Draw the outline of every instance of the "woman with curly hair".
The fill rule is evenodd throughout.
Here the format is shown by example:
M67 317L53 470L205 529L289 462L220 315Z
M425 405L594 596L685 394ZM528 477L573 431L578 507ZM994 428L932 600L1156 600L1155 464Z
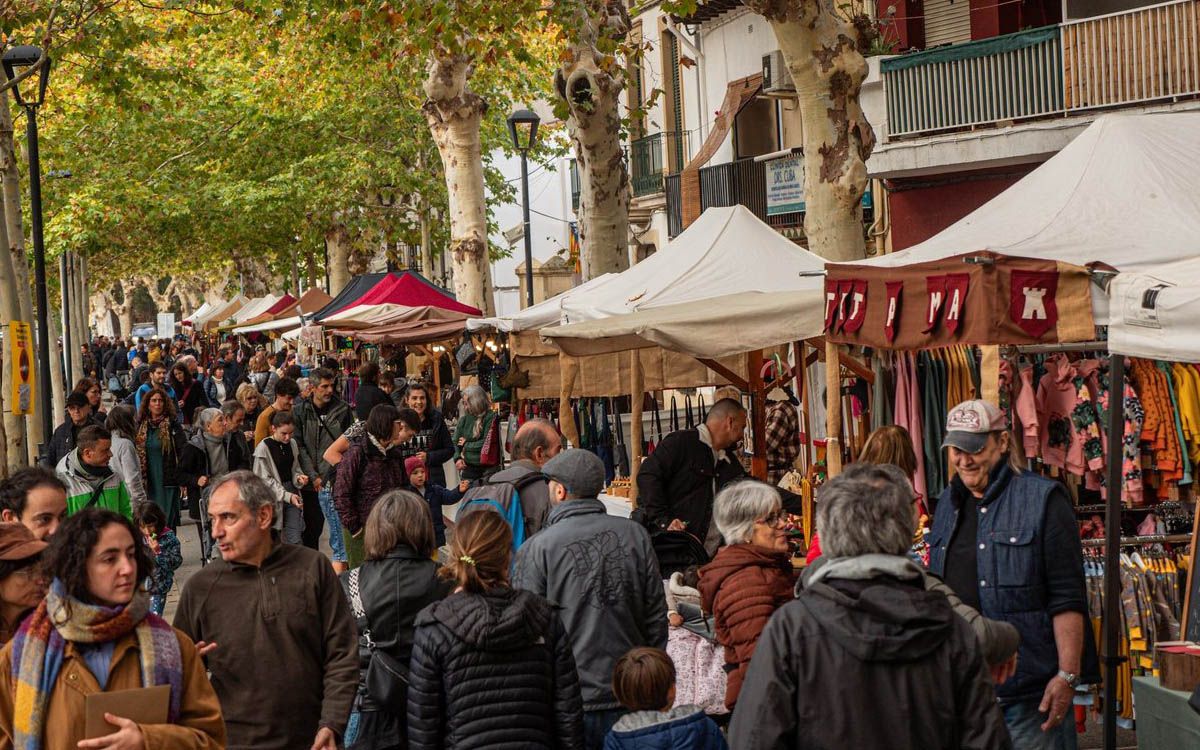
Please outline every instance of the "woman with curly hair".
M152 572L153 560L143 539L129 519L106 509L92 508L81 510L65 520L46 553L51 583L46 597L23 623L0 657L0 731L8 746L21 750L85 746L133 748L160 747L197 749L222 748L227 743L220 707L195 644L185 635L149 611L149 598L141 583ZM112 732L87 744L85 701L90 694L165 685L169 688L167 723L138 723L127 717L104 714Z
M165 512L169 524L173 529L179 525L180 488L187 485L189 479L180 468L180 460L186 444L186 435L175 417L175 403L162 388L154 387L144 397L139 411L134 442L137 451L147 497Z

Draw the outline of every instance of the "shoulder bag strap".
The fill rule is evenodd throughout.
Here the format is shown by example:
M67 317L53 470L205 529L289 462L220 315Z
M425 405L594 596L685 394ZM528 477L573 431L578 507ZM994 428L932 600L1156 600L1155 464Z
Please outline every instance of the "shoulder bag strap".
M105 482L101 482L97 488L93 490L93 493L84 508L92 508L97 504L103 495L105 488L104 486Z
M369 621L366 615L360 592L359 579L361 568L356 568L349 573L347 582L350 596L350 601L352 612L357 619L362 619L367 621L367 626L363 631L363 637L367 644L369 649L373 650L375 645L372 639L369 626Z

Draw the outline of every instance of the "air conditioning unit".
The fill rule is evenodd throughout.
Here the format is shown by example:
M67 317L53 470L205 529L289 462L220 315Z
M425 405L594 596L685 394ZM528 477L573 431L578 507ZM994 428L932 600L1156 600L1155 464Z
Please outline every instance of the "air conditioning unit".
M776 50L762 56L763 88L763 94L795 94L795 88L781 51Z

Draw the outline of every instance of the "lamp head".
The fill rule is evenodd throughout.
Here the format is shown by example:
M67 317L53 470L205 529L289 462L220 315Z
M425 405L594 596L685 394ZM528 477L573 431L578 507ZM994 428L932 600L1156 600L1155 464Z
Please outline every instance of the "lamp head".
M50 73L50 60L48 56L40 69L12 88L14 97L18 105L28 107L39 107L44 101ZM40 48L30 45L19 45L6 50L1 61L7 80L12 80L24 73L44 56Z
M514 146L518 151L528 152L535 143L538 127L540 123L540 117L530 109L519 109L511 114L507 120L508 129Z

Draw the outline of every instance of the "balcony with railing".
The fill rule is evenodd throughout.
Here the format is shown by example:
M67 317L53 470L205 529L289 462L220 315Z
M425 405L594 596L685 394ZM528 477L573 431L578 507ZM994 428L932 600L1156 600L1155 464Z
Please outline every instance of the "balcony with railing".
M699 192L701 213L709 207L744 205L763 221L780 230L803 226L803 212L772 214L768 212L766 163L751 158L704 167L699 170ZM681 179L678 174L667 177L665 182L669 237L673 238L683 231L682 210Z
M1063 115L1098 108L1126 106L1200 95L1200 0L1177 0L1168 3L885 59L881 64L887 105L889 140Z
M677 172L687 158L686 141L686 133L659 132L632 141L629 148L633 197L638 198L662 193L664 189L664 178Z

